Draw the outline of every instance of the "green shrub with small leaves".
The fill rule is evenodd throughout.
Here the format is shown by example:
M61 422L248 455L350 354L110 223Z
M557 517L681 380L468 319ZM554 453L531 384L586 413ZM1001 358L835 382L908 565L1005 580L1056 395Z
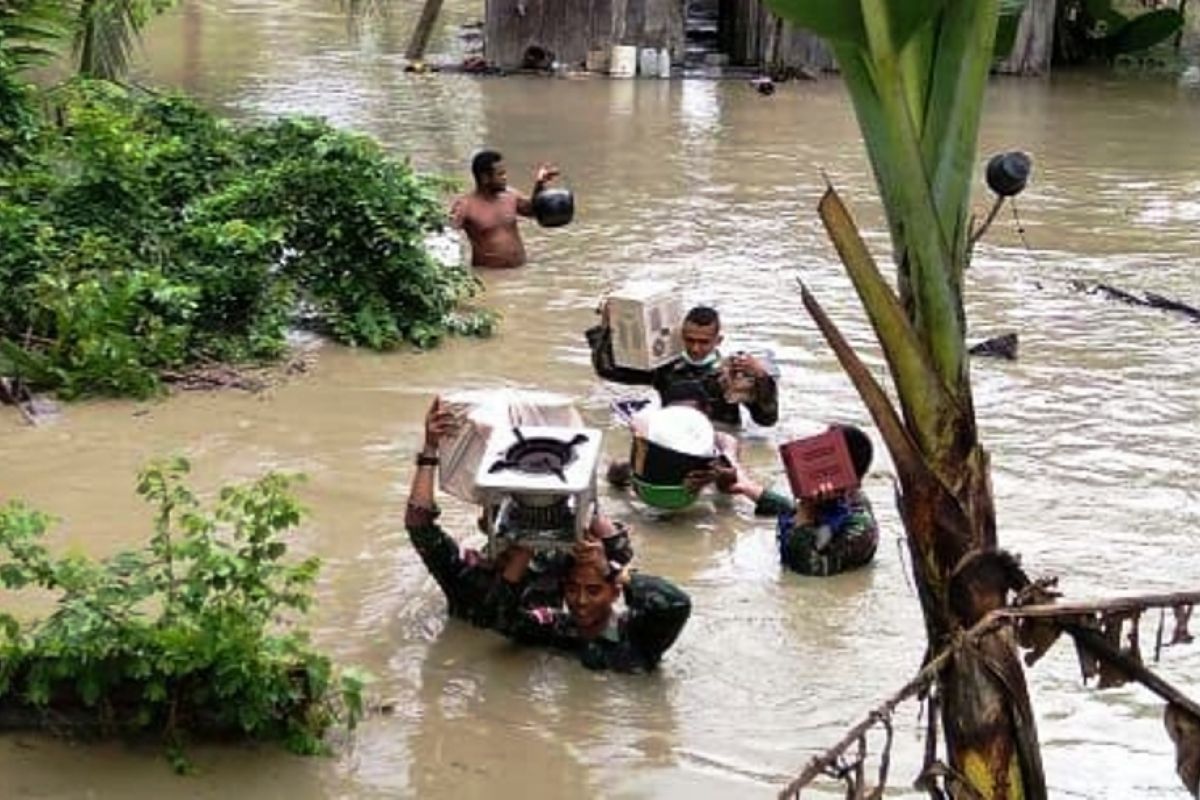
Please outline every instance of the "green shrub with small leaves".
M285 119L241 127L220 119L183 97L144 94L103 82L75 82L52 93L55 109L18 167L0 172L0 371L69 397L92 394L148 396L159 390L159 373L209 361L245 362L275 359L285 351L285 332L301 310L310 324L342 342L384 350L407 343L430 348L448 333L488 335L494 316L462 306L481 286L465 268L438 265L424 246L427 235L441 229L443 181L422 175L366 137L340 131L317 119Z
M278 741L297 753L323 753L323 735L337 721L353 727L362 712L365 675L353 669L340 670L310 645L306 633L295 626L295 618L309 609L318 560L289 561L285 536L300 521L303 511L289 490L294 479L273 473L247 485L224 488L209 509L185 486L186 461L149 466L139 477L138 492L156 508L152 535L145 546L96 561L79 555L53 557L41 543L51 519L15 501L0 509L0 586L13 592L36 587L58 595L52 614L29 622L0 612L0 709L23 711L108 732L157 735L174 749L191 736L216 736Z

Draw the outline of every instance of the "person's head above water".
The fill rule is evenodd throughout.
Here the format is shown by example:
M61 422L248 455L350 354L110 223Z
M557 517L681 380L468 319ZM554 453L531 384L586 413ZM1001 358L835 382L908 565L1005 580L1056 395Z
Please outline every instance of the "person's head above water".
M681 327L681 337L684 348L683 358L689 363L698 365L715 362L717 349L722 340L719 315L715 309L707 306L696 306L687 312Z
M831 427L842 432L850 455L850 459L859 480L863 478L870 467L873 457L873 448L870 438L858 427L851 425L836 424Z
M665 387L661 394L661 401L663 406L682 405L697 409L707 416L711 409L710 398L701 382L693 380L686 380L673 382Z
M572 619L584 638L592 638L603 633L611 617L614 605L620 594L619 579L621 572L606 559L604 549L597 541L582 541L573 548L563 584L563 596Z
M494 150L482 150L473 157L471 167L477 189L482 191L501 192L507 188L507 173L501 153Z

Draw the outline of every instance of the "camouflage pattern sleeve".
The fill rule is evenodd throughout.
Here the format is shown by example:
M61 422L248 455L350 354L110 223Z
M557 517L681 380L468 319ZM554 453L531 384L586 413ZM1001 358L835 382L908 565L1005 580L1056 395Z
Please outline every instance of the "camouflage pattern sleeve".
M640 661L643 669L653 669L661 659L662 655L675 641L690 616L691 602L688 595L669 581L659 577L634 573L625 589L625 597L628 613L625 623L625 631L631 649Z
M421 507L409 504L406 510L405 524L410 540L429 572L437 582L448 599L457 593L457 578L462 571L463 561L458 544L436 524L436 520L440 513L438 509Z
M789 495L770 489L766 489L756 502L754 512L755 516L776 516L792 513L795 509L795 500Z
M779 416L778 403L778 389L776 379L771 376L765 376L758 379L755 386L755 399L746 405L751 417L757 424L770 427L776 424Z
M599 377L614 382L629 385L643 385L650 386L655 384L656 375L655 371L647 371L617 366L613 354L611 328L599 324L587 330L585 334L590 348L594 370Z
M406 512L405 521L410 540L430 574L438 584L446 598L449 614L482 627L493 627L498 611L497 584L504 583L474 550L462 550L457 542L436 524L439 510L410 505Z

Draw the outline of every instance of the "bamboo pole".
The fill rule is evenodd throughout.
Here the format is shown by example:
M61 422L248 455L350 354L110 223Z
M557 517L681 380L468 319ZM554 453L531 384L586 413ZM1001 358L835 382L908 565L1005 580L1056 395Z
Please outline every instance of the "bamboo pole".
M1169 608L1188 605L1200 605L1200 591L1187 591L1183 592L1131 596L1091 601L1037 604L1002 608L990 613L989 617L1014 619L1025 618L1044 618L1065 617L1119 612L1142 611L1153 608Z
M951 657L963 646L977 641L1006 623L1024 619L1054 619L1060 628L1100 659L1114 665L1132 680L1140 683L1168 702L1181 707L1200 719L1200 705L1147 668L1120 652L1094 631L1069 620L1083 616L1118 612L1143 611L1153 608L1169 608L1200 604L1200 591L1131 596L1087 602L1052 603L1000 608L990 613L926 663L917 675L850 729L837 743L820 754L812 757L801 773L778 793L779 800L791 800L800 796L800 790L819 777L874 726L890 717L896 706L928 688L947 665Z
M406 53L406 57L409 62L420 61L423 57L431 36L433 28L440 13L444 0L425 0L421 15L409 43Z

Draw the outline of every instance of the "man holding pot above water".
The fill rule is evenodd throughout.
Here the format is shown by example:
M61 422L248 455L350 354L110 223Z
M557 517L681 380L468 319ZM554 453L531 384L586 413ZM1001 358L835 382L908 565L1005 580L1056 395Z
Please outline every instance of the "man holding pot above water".
M424 445L418 456L404 520L412 544L446 596L449 615L497 631L521 643L545 645L575 653L587 668L634 672L653 670L680 633L690 614L690 600L685 593L665 579L633 572L624 564L611 560L613 550L607 546L619 529L597 511L589 527L589 536L576 542L560 572L560 594L549 600L543 594L537 604L527 602L531 567L537 555L529 548L516 543L489 557L471 549L464 549L438 526L434 492L440 441L453 433L458 423L455 413L436 399L426 415ZM623 593L626 609L619 612L614 606Z
M708 400L701 410L714 422L736 427L741 425L740 406L745 406L755 423L771 427L778 421L778 394L776 380L766 365L757 357L740 353L723 360L718 349L723 338L718 311L706 306L695 306L685 314L680 333L683 351L678 357L650 371L620 366L614 362L611 328L609 324L608 305L601 305L601 324L586 331L595 371L599 377L622 384L653 386L665 406L674 386L684 383L695 383L702 386Z
M554 190L554 195L548 194L540 214L536 204L548 184L558 176L558 170L553 166L541 165L537 168L532 196L528 197L508 188L507 171L499 152L484 149L472 159L472 171L475 183L475 190L454 200L450 213L450 225L465 232L471 244L472 266L488 268L515 268L526 264L526 253L518 228L518 216L531 217L537 216L542 224L551 227L569 222L572 210L570 196L565 190Z

